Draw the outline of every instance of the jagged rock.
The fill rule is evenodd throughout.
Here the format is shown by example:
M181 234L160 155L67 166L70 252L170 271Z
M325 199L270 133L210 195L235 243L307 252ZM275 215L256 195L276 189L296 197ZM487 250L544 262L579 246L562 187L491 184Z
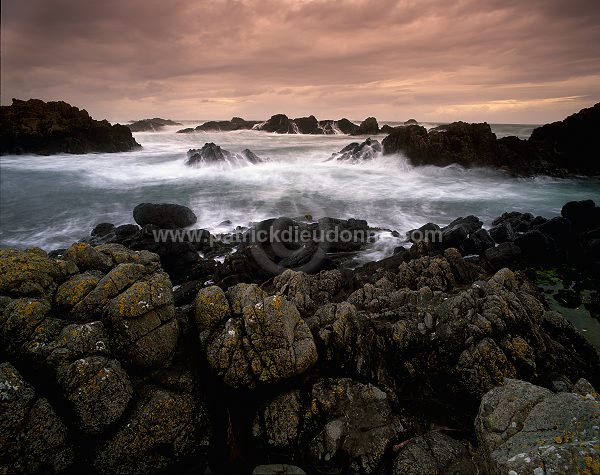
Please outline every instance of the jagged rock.
M513 242L517 238L517 234L513 230L512 226L510 222L503 222L491 228L489 231L490 236L494 239L495 242L499 244L507 242Z
M504 242L495 247L492 247L485 250L484 255L493 270L497 271L504 267L508 267L515 262L521 254L521 248L511 242Z
M269 120L262 124L256 127L259 130L263 130L267 132L273 132L282 134L293 133L298 133L294 123L286 115L282 114L274 114Z
M166 119L158 118L154 118L150 119L142 119L131 123L126 126L133 132L158 131L164 129L165 126L169 126L182 125L181 123Z
M600 463L600 454L598 448L600 440L600 404L597 399L597 394L584 395L567 392L553 393L546 389L524 381L509 379L501 386L493 389L483 396L475 425L478 441L482 445L491 473L595 473Z
M197 222L197 218L193 211L187 207L178 204L162 203L158 204L152 203L141 203L134 208L133 213L134 220L141 226L152 224L164 229L172 229L188 227Z
M0 125L0 155L13 154L32 154L49 155L63 153L80 154L98 152L126 152L141 147L133 138L129 127L120 124L112 125L106 120L99 121L93 120L85 110L81 110L62 101L54 102L46 102L36 99L25 101L13 99L11 106L0 106L1 118Z
M215 286L200 290L195 302L195 317L200 339L203 343L209 364L222 379L229 385L236 388L245 387L250 388L286 379L302 373L316 362L317 356L315 345L309 329L302 319L296 307L283 296L266 297L254 287L233 288L228 293L231 300L231 305L221 289Z
M94 466L101 474L122 473L140 474L155 473L173 466L198 452L210 442L211 434L204 404L194 393L176 388L168 388L149 385L141 389L137 397L133 412L122 424L116 433L98 448Z
M430 432L414 438L399 453L394 462L392 475L442 475L454 473L474 475L480 473L478 467L472 462L470 454L465 444L454 439L440 432Z
M346 378L340 379L320 379L305 390L298 390L282 394L267 404L257 415L254 431L256 437L263 438L268 445L290 453L295 458L299 457L306 460L309 465L322 471L337 467L348 473L376 474L384 454L393 440L404 430L399 420L391 410L386 394L378 388L370 384L362 384Z
M192 166L197 166L217 164L232 166L241 166L251 164L258 164L268 161L268 159L264 159L258 156L250 150L246 149L238 153L228 151L213 143L207 143L200 149L191 149L187 152L188 158L185 164Z
M186 133L206 131L224 131L247 130L252 128L260 122L256 121L249 121L238 117L234 117L229 121L208 121L194 128L188 128L177 131L179 133Z
M479 229L472 233L461 243L460 250L463 255L479 254L479 255L483 254L486 250L495 246L495 243L486 229Z
M368 137L363 143L354 142L343 148L337 153L332 154L331 160L344 161L352 163L357 163L371 160L377 156L382 150L381 143Z
M10 363L0 363L0 441L0 473L56 473L67 469L73 462L73 450L68 440L67 428L47 399L39 396L34 389Z

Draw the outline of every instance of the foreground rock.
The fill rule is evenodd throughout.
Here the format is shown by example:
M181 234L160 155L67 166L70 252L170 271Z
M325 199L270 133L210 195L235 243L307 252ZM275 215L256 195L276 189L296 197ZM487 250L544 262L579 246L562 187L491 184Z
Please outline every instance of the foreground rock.
M498 168L520 176L528 176L538 174L562 176L575 174L592 175L600 175L600 165L596 158L599 152L595 134L600 124L600 103L588 109L584 109L562 121L536 128L527 141L514 137L497 138L487 123L473 124L457 122L427 130L419 125L410 125L395 128L383 141L384 154L402 153L415 165L425 165L446 166L452 164L457 164L467 167L487 167Z
M342 149L337 153L332 154L331 160L343 161L349 163L358 163L371 160L380 154L382 150L381 144L376 140L369 138L362 143L354 142L352 143Z
M120 124L112 125L106 120L98 121L91 118L87 112L64 102L45 102L35 99L24 101L14 99L11 106L1 106L0 139L0 154L31 154L50 155L62 153L79 154L91 153L124 152L133 150L141 146L132 137L129 127Z
M133 213L133 218L140 226L151 225L155 225L161 228L168 229L184 228L197 222L197 218L192 210L184 206L176 204L164 203L157 204L153 203L141 203L134 208Z
M578 382L575 389L580 392L563 392L555 393L527 382L509 379L503 385L492 390L483 397L475 424L478 439L485 454L491 473L596 473L600 465L600 404L597 394L585 379Z
M218 287L209 287L200 291L195 300L195 318L200 340L206 349L208 363L229 386L252 388L258 385L280 381L302 373L315 363L317 356L314 341L308 328L294 305L281 296L269 297L255 285L240 284L228 290L227 295Z
M172 126L181 125L183 124L171 120L159 118L154 118L150 119L144 119L133 122L127 126L132 132L136 132L157 131L164 129L165 126Z
M254 165L266 162L269 159L259 157L248 149L246 149L238 153L228 151L212 143L207 143L200 149L190 149L187 153L188 157L186 164L190 166L216 165L224 165L234 167L252 164Z

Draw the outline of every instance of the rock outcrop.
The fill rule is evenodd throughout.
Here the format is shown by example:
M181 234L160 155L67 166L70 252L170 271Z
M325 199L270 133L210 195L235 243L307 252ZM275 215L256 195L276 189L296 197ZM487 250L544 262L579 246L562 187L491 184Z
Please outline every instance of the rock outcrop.
M452 164L457 164L467 167L489 167L501 169L515 175L524 176L539 174L562 176L577 174L590 175L600 175L600 162L596 159L599 151L594 132L600 127L600 103L570 116L563 120L536 128L528 140L523 140L513 136L497 139L487 123L475 124L456 122L428 130L418 125L409 125L395 128L383 141L384 154L402 153L416 166L426 165L445 166Z
M352 135L376 135L380 133L379 125L375 117L369 117L364 120L354 132L352 132Z
M261 122L257 121L249 121L238 117L234 117L229 121L208 121L194 128L188 128L177 131L179 133L206 132L211 131L222 132L242 130L249 130Z
M46 102L35 99L25 101L14 99L11 106L0 106L0 155L13 154L29 154L50 155L64 153L76 154L132 151L140 146L133 138L129 127L120 124L112 125L107 120L97 121L91 118L88 113L61 101L55 102Z

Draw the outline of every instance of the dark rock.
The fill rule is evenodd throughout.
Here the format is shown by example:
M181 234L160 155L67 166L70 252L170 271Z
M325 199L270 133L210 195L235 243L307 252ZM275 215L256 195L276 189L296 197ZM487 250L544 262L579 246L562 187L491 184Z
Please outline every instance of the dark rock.
M557 291L555 298L558 303L565 307L570 308L577 308L582 304L582 300L580 295L577 291L570 289L561 289Z
M369 138L361 143L353 142L342 149L337 153L332 154L331 160L345 161L352 163L358 163L371 160L377 156L382 150L381 144L376 140Z
M414 165L424 165L430 163L429 139L427 131L424 127L416 125L395 128L388 136L383 139L382 143L384 154L396 154L401 153L406 155Z
M495 247L490 248L485 250L484 255L486 259L489 263L493 270L498 270L502 268L511 266L520 256L522 252L520 247L511 242L504 242Z
M434 242L438 240L437 238L441 238L441 228L437 224L433 223L426 223L426 224L416 229L411 230L406 233L406 237L410 242L415 243L421 241L426 240Z
M262 124L256 127L259 130L263 130L267 132L271 132L283 134L293 133L297 133L296 127L292 120L283 114L277 114L272 116L269 120Z
M495 243L486 229L478 229L478 230L470 234L468 238L463 241L461 245L460 250L463 255L479 254L479 255L483 254L485 250L491 248L495 246Z
M397 127L393 127L387 124L385 124L381 127L380 132L382 134L389 134L396 130Z
M323 130L319 123L313 114L308 117L297 118L293 120L294 124L295 124L297 129L297 133L306 134L322 134Z
M157 131L162 130L165 126L169 126L182 125L182 124L171 120L159 118L154 118L150 119L144 119L133 122L127 126L132 132L136 132Z
M592 107L584 109L566 118L562 121L551 123L534 129L528 141L530 145L535 151L536 157L543 163L548 163L553 169L565 169L572 173L578 173L588 175L600 175L600 163L597 158L599 154L597 139L597 132L600 126L600 102Z
M517 234L513 230L512 225L508 222L503 222L489 229L489 233L496 243L513 242L517 238Z
M117 241L122 240L129 239L136 235L140 230L140 226L133 224L126 224L115 227L114 231L115 235Z
M353 123L347 119L343 118L335 122L335 125L337 129L339 129L342 133L351 135L355 133L359 126Z
M599 209L595 206L595 202L591 200L586 200L584 201L572 201L565 204L561 211L561 215L572 223L574 228L581 229L586 229L600 225L600 214L595 210Z
M197 218L191 209L181 205L166 203L157 204L153 203L141 203L134 208L133 213L134 220L142 227L149 224L155 225L164 229L174 229L187 227L197 222Z
M220 147L213 143L207 143L200 149L191 149L187 152L188 158L185 164L195 166L217 164L226 164L232 166L237 166L249 164L255 164L262 163L269 160L259 157L251 151L246 149L239 153L231 152Z
M255 125L261 123L258 121L248 121L238 117L234 117L229 121L210 121L198 126L194 129L190 130L194 132L203 131L226 131L247 130L252 129ZM190 129L184 129L178 132L184 133Z
M359 126L351 135L376 135L380 133L379 124L378 126L377 120L373 117L369 117L363 121Z
M45 102L35 99L24 101L14 99L11 106L1 106L0 137L0 155L13 154L31 154L50 155L62 153L82 154L87 153L125 152L141 147L133 138L128 127L120 124L112 125L107 120L99 121L93 120L85 110L81 110L64 102Z
M404 125L418 125L418 121L416 119L412 119L412 118L404 122Z
M98 236L104 236L114 231L115 227L112 223L101 223L97 225L96 225L91 232L91 237Z
M537 230L533 230L519 236L514 242L521 250L523 258L536 261L541 260L548 260L549 255L551 255L554 248L553 242L543 233Z

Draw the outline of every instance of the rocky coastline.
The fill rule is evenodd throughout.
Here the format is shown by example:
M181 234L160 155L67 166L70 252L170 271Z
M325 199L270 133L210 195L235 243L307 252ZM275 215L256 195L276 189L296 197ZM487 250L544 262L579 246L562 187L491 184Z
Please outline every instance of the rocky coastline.
M355 257L374 244L382 230L370 227L365 220L301 217L270 219L217 236L195 226L198 217L184 205L142 203L133 210L134 224L98 223L87 238L59 251L0 249L0 433L2 441L0 472L196 473L404 473L595 473L599 464L600 374L598 352L566 318L548 305L549 294L543 283L550 278L563 282L564 305L585 294L585 309L599 319L600 209L592 200L566 203L560 216L551 219L520 212L504 212L487 230L476 216L460 217L445 226L429 223L406 233L406 244L381 261L356 265ZM288 229L299 231L290 240L260 239L260 230L270 235ZM313 237L329 233L352 238L321 241Z

